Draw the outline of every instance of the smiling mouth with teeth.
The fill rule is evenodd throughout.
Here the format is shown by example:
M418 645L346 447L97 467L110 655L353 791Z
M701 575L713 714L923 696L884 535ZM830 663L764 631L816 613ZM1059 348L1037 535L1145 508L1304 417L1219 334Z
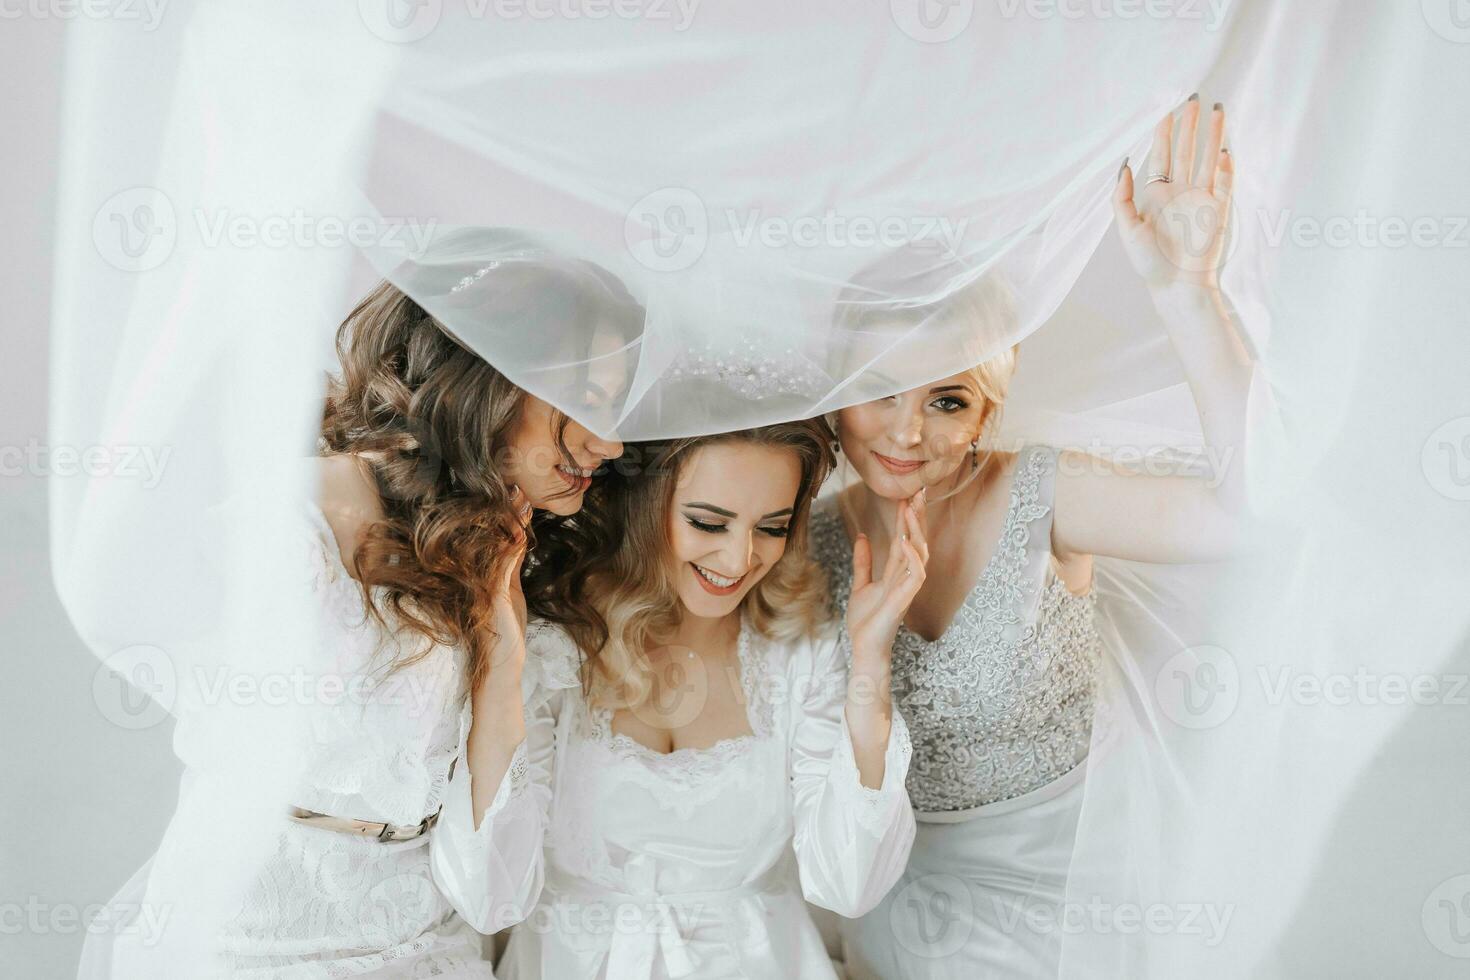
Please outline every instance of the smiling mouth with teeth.
M596 468L571 467L564 464L556 464L555 469L559 477L577 492L584 492L590 487Z
M696 579L707 592L716 595L728 595L736 592L746 575L735 578L718 575L694 563L688 563L695 573Z

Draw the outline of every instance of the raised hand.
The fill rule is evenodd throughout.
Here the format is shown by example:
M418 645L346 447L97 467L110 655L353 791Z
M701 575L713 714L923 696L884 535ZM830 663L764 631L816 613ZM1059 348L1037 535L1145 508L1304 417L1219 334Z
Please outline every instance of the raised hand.
M898 502L894 537L881 573L875 568L871 544L866 535L860 534L854 543L852 590L847 609L847 625L855 663L888 663L898 628L924 581L929 552L926 535L926 493L922 490L913 497Z
M524 656L524 639L527 621L527 607L521 584L521 571L527 548L527 531L532 511L531 504L519 488L514 487L510 503L516 510L518 524L509 553L496 588L493 612L490 627L494 634L491 662L492 668L509 660L520 662Z
M1152 290L1179 284L1216 287L1226 241L1234 169L1233 160L1225 143L1225 111L1218 102L1209 115L1205 151L1196 162L1196 138L1202 107L1195 95L1180 112L1177 127L1173 112L1165 116L1156 127L1142 185L1135 190L1134 174L1124 162L1113 196L1113 206L1124 248L1131 262Z

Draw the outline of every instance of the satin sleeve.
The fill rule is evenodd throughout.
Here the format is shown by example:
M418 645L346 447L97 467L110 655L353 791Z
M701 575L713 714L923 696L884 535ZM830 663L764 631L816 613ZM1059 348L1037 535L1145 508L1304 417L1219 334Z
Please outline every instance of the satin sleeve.
M526 737L516 749L506 773L478 828L473 827L471 780L467 757L467 740L472 717L469 700L462 709L458 757L446 791L443 810L430 838L434 878L455 908L477 930L488 935L525 920L538 901L544 881L544 841L550 807L555 765L555 730L564 699L561 691L577 682L574 673L568 675L567 652L556 636L533 627L527 639L527 658L522 672Z
M813 643L807 656L793 658L789 680L793 706L790 730L794 811L794 845L803 893L808 901L847 917L859 917L876 906L903 873L915 837L916 825L905 787L912 747L906 723L896 707L893 712L882 785L874 790L861 784L845 715L848 662L834 633Z

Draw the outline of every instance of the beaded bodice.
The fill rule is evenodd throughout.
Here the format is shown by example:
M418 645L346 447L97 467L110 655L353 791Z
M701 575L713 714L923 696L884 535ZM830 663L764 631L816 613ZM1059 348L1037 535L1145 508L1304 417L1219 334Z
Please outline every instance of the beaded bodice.
M1051 503L1056 463L1056 451L1041 445L1022 449L1012 478L1009 502L997 548L945 633L932 643L902 625L895 640L892 667L893 700L910 727L914 754L906 785L915 810L923 812L958 811L1019 796L1046 785L1080 764L1088 754L1100 640L1094 622L1095 592L1074 597L1050 568ZM812 525L813 552L828 573L833 603L839 618L844 614L851 587L851 546L834 499L825 499L813 510Z

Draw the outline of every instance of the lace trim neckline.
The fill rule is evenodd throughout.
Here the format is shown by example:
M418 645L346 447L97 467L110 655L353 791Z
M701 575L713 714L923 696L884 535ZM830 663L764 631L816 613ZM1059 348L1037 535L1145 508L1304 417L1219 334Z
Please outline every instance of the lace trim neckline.
M611 726L613 711L605 707L594 708L590 713L594 733L599 740L622 756L635 758L652 768L668 767L687 771L690 766L719 763L739 754L762 737L763 727L757 701L762 685L760 671L765 658L756 659L749 620L742 611L740 629L737 640L737 657L747 722L751 732L721 738L707 746L687 746L664 752L652 748L626 734L614 732Z

